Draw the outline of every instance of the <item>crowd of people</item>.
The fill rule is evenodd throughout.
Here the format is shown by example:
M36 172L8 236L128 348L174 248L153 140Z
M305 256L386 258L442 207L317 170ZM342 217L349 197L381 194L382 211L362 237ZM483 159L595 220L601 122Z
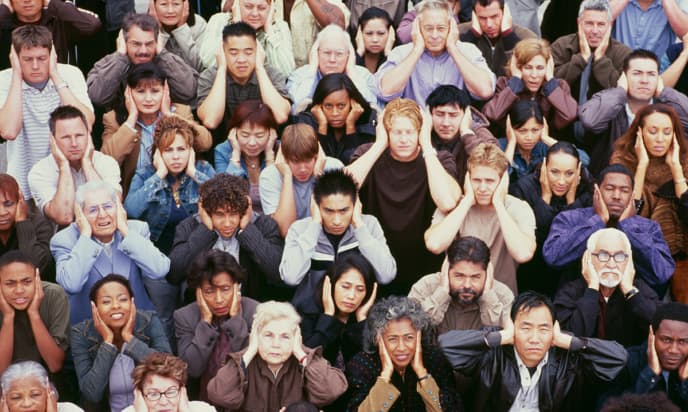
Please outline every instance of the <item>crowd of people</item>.
M542 0L305 0L150 0L116 1L1 0L0 9L0 133L7 150L6 172L0 175L0 411L109 411L412 412L509 411L688 411L688 0L551 0L541 15Z

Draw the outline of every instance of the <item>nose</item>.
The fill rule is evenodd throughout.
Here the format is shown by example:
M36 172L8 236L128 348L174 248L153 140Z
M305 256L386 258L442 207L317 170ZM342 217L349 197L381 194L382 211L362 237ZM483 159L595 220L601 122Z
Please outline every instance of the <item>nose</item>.
M38 59L33 59L32 62L32 69L37 70L38 70L39 66L39 62Z
M225 216L222 222L224 226L231 226L231 217L229 216Z
M333 223L336 227L337 226L341 223L342 219L340 215L336 213L333 219Z
M218 304L222 303L222 301L223 301L221 292L219 289L215 291L215 302Z
M114 300L112 305L114 309L119 309L121 306L121 302L120 304L119 300Z
M248 144L248 146L254 147L256 145L256 141L255 137L251 136L249 139Z
M441 119L441 124L444 125L449 125L450 123L449 117L447 116L443 116Z
M612 198L615 200L617 200L621 198L621 191L619 189L615 189L612 193Z

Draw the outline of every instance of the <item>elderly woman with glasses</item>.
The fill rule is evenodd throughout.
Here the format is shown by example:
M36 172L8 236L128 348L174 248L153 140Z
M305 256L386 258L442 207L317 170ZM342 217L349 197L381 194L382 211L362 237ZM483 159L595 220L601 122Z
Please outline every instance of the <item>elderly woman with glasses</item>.
M58 395L51 383L46 369L38 363L33 361L22 361L9 366L2 375L0 380L2 387L2 412L23 412L27 411L42 412L83 412L83 410L72 403L64 402L58 402Z
M202 401L189 401L186 388L187 376L187 364L181 359L173 355L165 353L152 353L139 365L133 371L134 391L134 405L127 408L122 412L209 412L216 411L214 407Z
M347 378L350 386L348 410L370 411L375 410L445 412L463 410L461 400L456 390L452 369L442 353L432 340L430 317L424 312L419 302L414 299L392 296L381 301L374 305L370 312L363 332L364 350L355 356L348 364L346 370Z

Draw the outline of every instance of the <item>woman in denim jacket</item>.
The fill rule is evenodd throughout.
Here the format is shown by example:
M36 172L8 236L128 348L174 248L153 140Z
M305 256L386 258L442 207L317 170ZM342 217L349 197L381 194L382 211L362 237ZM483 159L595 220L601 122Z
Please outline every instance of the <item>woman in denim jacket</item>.
M90 292L93 317L73 326L71 332L72 352L80 389L86 410L91 410L119 412L133 403L133 381L131 377L134 367L141 362L152 352L172 352L161 323L154 312L136 311L129 282L122 275L111 274L96 282Z
M262 209L259 191L259 177L262 170L266 167L274 163L277 135L277 124L269 107L258 100L247 100L239 104L228 123L230 131L226 142L216 145L215 152L215 166L218 173L224 173L245 178L249 181L249 193L252 203L253 211L262 214Z
M183 119L174 115L160 118L154 134L153 163L137 170L124 203L125 208L129 217L146 221L150 228L151 241L165 254L169 254L172 245L177 224L185 218L198 212L198 189L201 184L216 174L210 163L202 160L196 161L193 147L195 136L194 129Z

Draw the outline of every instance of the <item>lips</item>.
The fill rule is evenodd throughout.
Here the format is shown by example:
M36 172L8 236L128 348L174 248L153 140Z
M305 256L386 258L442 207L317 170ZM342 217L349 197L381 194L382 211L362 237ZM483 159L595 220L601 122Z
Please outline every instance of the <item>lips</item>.
M399 355L394 355L395 360L399 363L403 363L408 361L410 359L410 355L406 354L401 354Z
M120 320L124 318L124 313L117 312L112 314L111 317L114 320Z
M28 299L26 298L18 298L14 300L15 304L19 306L26 304L28 301Z

